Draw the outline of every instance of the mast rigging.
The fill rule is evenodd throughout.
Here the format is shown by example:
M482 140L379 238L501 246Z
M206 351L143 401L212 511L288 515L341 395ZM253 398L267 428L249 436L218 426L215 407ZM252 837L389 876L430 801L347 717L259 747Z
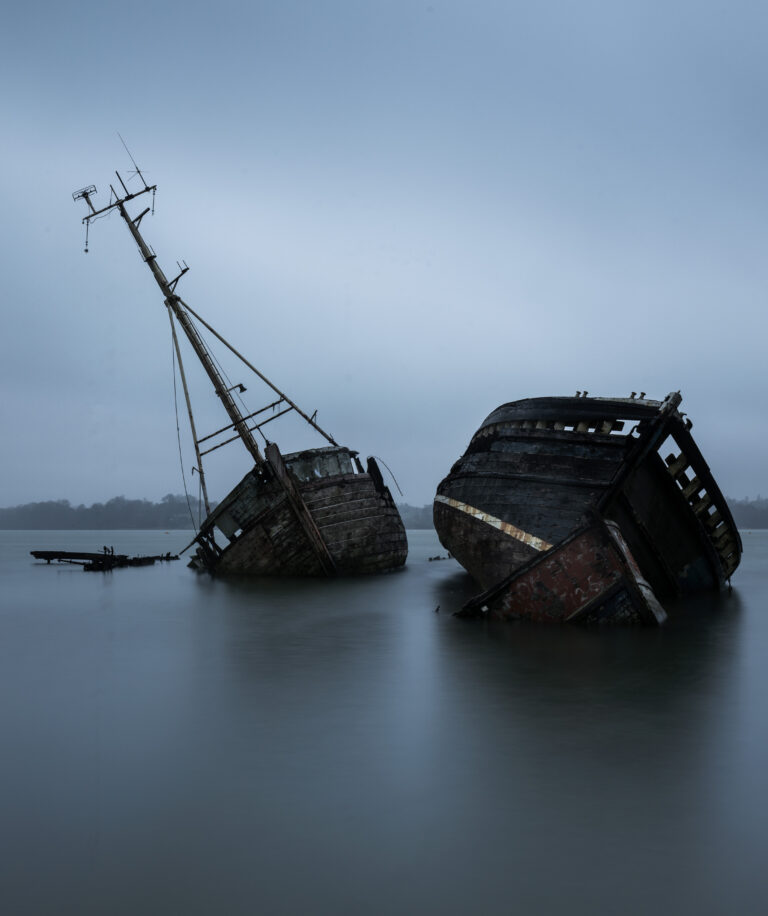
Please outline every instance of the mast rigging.
M126 205L151 191L154 200L156 185L149 186L131 157L143 187L132 193L116 171L120 195L111 184L109 204L97 210L92 199L97 190L93 184L72 194L75 200L85 200L88 210L82 221L87 225L118 210L163 296L172 329L174 357L178 359L194 445L207 514L193 541L199 546L191 564L197 569L257 575L332 575L387 571L403 565L408 551L404 525L373 457L365 472L354 450L341 446L316 423L317 410L309 416L176 294L178 283L189 269L185 262L177 262L178 274L170 281L158 264L155 252L142 235L140 224L151 208L147 207L132 217ZM231 422L201 438L197 436L176 329L177 322L193 348ZM204 487L201 457L239 437L256 464L212 511ZM274 392L271 403L252 412L239 398L246 386L231 380L199 327L205 328ZM329 443L321 448L310 448L283 456L277 444L266 437L262 427L293 410ZM255 434L264 438L264 452L260 450ZM227 539L224 547L217 541L217 534Z

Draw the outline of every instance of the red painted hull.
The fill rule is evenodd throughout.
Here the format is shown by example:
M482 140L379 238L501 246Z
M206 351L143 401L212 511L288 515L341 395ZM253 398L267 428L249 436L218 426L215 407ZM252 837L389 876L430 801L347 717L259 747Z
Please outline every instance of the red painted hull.
M594 623L599 622L661 624L666 618L666 614L639 569L616 524L597 519L593 524L579 529L553 548L537 556L495 586L468 602L460 615L467 616L485 615L501 619L526 619L544 622L573 623Z

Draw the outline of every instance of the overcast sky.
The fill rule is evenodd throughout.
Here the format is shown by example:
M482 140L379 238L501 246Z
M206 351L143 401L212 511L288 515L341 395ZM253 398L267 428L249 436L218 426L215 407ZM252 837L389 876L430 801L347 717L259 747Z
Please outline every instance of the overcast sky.
M386 461L410 504L426 504L484 417L503 401L576 392L615 397L642 390L657 398L679 388L697 440L726 495L768 495L766 248L768 223L767 6L757 2L596 2L271 0L95 4L16 4L5 11L0 43L2 87L2 332L0 336L0 506L59 497L88 504L118 495L156 499L182 490L175 425L170 333L161 297L118 215L95 223L84 255L83 206L70 193L93 182L104 206L116 168L127 178L131 167L117 130L157 191L156 212L141 227L170 277L179 258L192 268L179 284L179 293L342 443ZM209 457L210 495L220 499L248 467L248 454L236 443ZM227 422L188 356L200 436ZM284 452L315 442L275 423L274 435ZM271 400L238 368L229 375L247 385L250 410ZM183 442L186 474L195 462L187 435Z

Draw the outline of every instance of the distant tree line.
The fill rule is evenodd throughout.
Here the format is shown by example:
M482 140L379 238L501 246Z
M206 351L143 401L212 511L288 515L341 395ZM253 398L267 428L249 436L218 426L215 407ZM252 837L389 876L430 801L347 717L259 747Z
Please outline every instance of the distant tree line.
M88 530L109 529L189 529L193 527L190 509L195 520L201 519L206 515L196 498L190 496L189 507L185 496L168 494L158 503L143 499L134 501L121 496L102 503L95 503L89 507L83 505L73 506L66 500L60 500L30 503L9 508L0 508L0 529L84 529ZM744 529L768 528L768 500L759 496L755 499L728 499L737 526ZM398 507L406 529L433 529L432 504L419 507L401 503Z
M189 507L185 496L168 494L158 504L145 499L133 500L120 496L103 503L95 503L88 508L84 505L72 506L68 500L60 500L30 503L10 508L0 508L0 529L78 529L82 530L107 529L189 529L193 528L192 517L197 521L205 516L196 498L190 497Z
M399 504L398 508L406 529L433 529L433 512L431 504L420 507L416 507L405 504Z
M744 529L759 528L768 528L768 499L759 496L755 499L729 499L728 503L738 528Z
M84 530L131 529L189 529L193 528L189 507L195 520L205 518L205 513L195 497L190 497L188 506L186 496L168 494L157 503L144 499L127 499L122 496L88 506L82 505L74 506L67 500L35 502L8 508L0 508L0 529L32 530L51 529L55 530L74 529ZM417 529L432 529L432 506L415 507L405 504L398 506L406 528Z

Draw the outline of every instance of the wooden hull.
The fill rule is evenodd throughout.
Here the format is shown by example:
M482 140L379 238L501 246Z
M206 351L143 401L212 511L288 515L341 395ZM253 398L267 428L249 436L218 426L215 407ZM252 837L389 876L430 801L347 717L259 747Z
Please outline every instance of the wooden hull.
M249 473L206 520L197 539L199 546L193 565L218 574L304 576L367 574L388 571L403 566L407 555L407 539L402 521L389 491L384 485L375 463L369 462L368 474L346 461L347 449L318 449L286 457L282 470L274 474L256 469ZM336 463L328 468L330 458Z
M466 603L459 616L486 616L499 619L522 619L552 623L632 623L656 625L663 623L667 616L649 585L644 579L616 524L599 520L578 529L557 545L533 558L495 586Z
M548 550L596 516L615 521L646 580L659 597L721 588L736 568L741 556L741 541L726 504L677 407L679 397L663 402L626 399L572 398L538 398L504 404L486 419L451 472L439 485L434 505L434 522L442 544L486 590L543 552Z

